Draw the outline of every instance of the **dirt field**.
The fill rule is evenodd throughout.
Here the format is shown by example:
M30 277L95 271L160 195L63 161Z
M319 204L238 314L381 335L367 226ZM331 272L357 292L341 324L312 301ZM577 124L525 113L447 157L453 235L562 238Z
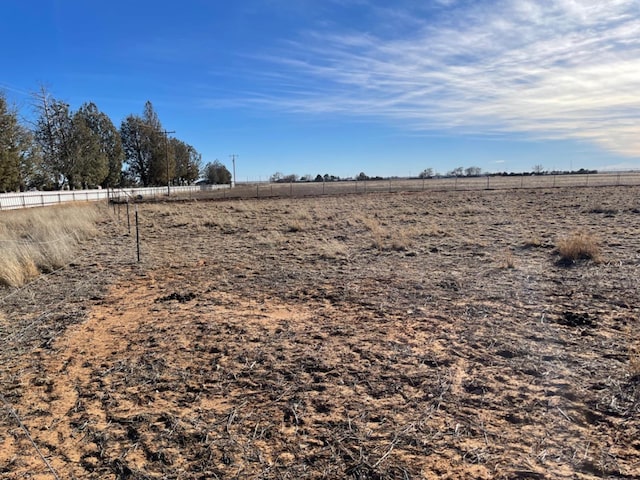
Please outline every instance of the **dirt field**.
M640 478L640 186L508 191L382 193L331 197L140 205L142 263L135 263L135 247L121 210L104 221L101 238L86 243L72 266L18 291L0 290L1 377L0 470L1 478L188 479L235 478L296 479L417 479L421 478L526 479ZM599 261L561 262L554 245L575 230L594 235L600 247Z

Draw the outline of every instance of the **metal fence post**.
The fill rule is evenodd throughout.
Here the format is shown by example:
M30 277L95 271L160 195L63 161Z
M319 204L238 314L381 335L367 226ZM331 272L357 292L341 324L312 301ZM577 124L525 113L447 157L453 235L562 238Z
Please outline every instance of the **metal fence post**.
M137 255L137 261L140 262L140 247L139 230L138 209L136 204L135 209L135 219L136 235Z

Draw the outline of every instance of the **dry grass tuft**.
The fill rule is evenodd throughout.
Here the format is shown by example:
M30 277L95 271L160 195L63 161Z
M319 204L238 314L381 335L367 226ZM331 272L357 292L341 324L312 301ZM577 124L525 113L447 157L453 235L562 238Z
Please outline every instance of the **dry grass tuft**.
M407 251L413 246L413 242L411 236L411 232L407 229L398 229L391 237L390 249L397 251Z
M630 346L628 354L629 354L629 372L632 378L640 378L640 342L636 342L636 344Z
M339 259L346 258L348 251L347 246L343 243L337 240L329 239L324 241L320 244L318 249L320 257L327 260L335 260Z
M532 236L531 238L527 239L524 243L522 247L526 249L541 248L544 244L543 240L540 238L536 236Z
M13 287L21 286L37 276L41 272L49 272L62 267L70 261L78 242L97 235L96 221L100 215L99 210L101 206L93 205L82 205L62 206L24 210L5 213L0 219L0 284Z
M286 231L289 232L293 232L291 233L303 231L305 229L306 225L304 221L300 219L295 218L288 221L286 227Z
M414 229L407 227L399 227L385 226L376 218L364 216L360 216L359 219L369 232L372 239L372 246L379 250L407 251L413 244Z
M515 257L511 251L507 250L502 256L500 263L500 268L505 269L514 269L515 267Z
M556 244L557 250L562 262L567 263L573 263L579 260L591 260L599 262L601 253L597 239L591 234L584 232L575 232L568 236L560 239Z

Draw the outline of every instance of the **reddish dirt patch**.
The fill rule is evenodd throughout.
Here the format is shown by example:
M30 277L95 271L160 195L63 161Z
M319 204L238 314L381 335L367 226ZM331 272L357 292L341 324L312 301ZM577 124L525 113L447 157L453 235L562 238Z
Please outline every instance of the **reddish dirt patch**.
M12 339L2 378L5 395L61 478L373 478L637 478L640 467L640 376L636 369L640 259L638 188L388 195L335 198L141 206L143 265L122 265L108 292L81 301L88 310L44 343ZM15 421L6 413L0 424L0 472L7 478L53 478ZM602 261L560 265L553 247L557 239L576 229L598 234ZM88 260L100 254L100 249L84 252Z

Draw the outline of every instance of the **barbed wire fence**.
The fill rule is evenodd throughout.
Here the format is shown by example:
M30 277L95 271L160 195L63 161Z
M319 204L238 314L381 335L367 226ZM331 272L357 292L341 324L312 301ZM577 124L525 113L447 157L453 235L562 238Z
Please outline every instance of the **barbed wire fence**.
M212 200L259 199L274 197L334 196L356 194L381 193L441 192L494 190L503 190L594 187L631 186L640 186L640 172L619 173L550 175L518 175L496 176L430 178L418 179L386 179L350 180L311 182L267 183L269 182L239 183L233 188L196 192L192 192L187 196L177 192L171 197L141 197L136 201L197 200Z
M105 200L116 203L125 203L140 199L160 201L170 199L224 199L279 196L335 195L357 193L390 192L431 191L526 189L591 186L640 186L640 171L610 173L514 175L486 175L475 177L460 177L406 178L297 182L284 183L254 182L236 182L233 187L229 185L197 185L172 187L171 195L167 195L166 187L122 188L117 189L40 192L0 193L0 211L34 207L40 207L69 202L85 202Z

